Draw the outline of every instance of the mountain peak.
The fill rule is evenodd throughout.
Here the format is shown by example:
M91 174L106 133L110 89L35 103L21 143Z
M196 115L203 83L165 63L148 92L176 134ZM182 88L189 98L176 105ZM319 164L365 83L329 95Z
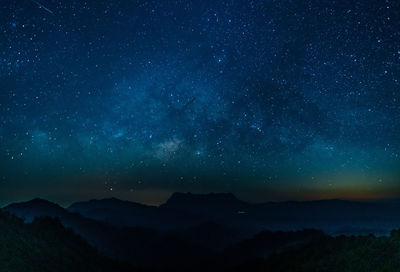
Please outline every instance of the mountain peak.
M180 192L176 192L171 195L167 202L171 200L180 199L188 199L207 200L217 199L220 200L231 200L240 201L231 193L216 193L200 194L196 194L188 192L186 193Z
M34 198L26 202L29 203L36 203L49 204L58 205L54 203L45 199L41 198Z
M47 200L40 198L35 198L25 202L19 202L8 205L6 208L15 207L21 207L19 208L26 207L45 208L52 208L59 209L63 209L62 207L57 204Z
M95 199L93 199L89 200L90 203L125 203L129 201L126 201L113 197L109 198Z
M115 212L119 212L126 211L131 209L144 208L150 207L146 205L119 199L114 197L110 198L94 199L87 201L78 202L74 203L66 209L71 212L76 212L85 214L91 211L96 210L100 211L101 210L114 210Z
M219 210L223 209L234 210L246 204L238 199L231 193L219 193L201 194L185 193L177 192L172 194L165 204L162 205L162 207L182 210L208 210L210 209Z
M14 203L7 206L2 209L9 212L21 218L23 218L28 222L32 222L35 217L44 216L60 217L61 215L65 214L65 210L59 205L44 199L37 198L24 202Z

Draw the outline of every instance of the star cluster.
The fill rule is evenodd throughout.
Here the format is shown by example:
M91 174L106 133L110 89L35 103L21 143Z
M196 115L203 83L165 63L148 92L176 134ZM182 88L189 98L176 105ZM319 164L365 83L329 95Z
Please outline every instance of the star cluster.
M331 197L360 198L396 197L400 190L400 25L400 4L395 1L236 1L144 1L140 0L86 1L47 0L43 2L7 0L0 10L0 194L4 201L41 196L64 202L85 198L114 195L118 197L157 203L172 191L230 191L250 200L327 198Z

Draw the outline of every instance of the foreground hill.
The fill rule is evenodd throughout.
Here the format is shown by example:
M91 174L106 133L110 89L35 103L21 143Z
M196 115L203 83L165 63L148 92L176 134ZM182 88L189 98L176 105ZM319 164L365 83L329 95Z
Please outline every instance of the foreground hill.
M319 272L317 271L331 272L348 271L346 272L361 271L392 272L400 270L400 260L399 256L400 248L400 231L392 231L391 236L376 237L372 235L366 236L341 236L335 237L324 235L305 243L296 244L289 248L283 251L275 253L267 257L259 256L255 256L230 270L235 272L248 271L276 271L287 272L296 271Z
M41 199L34 199L30 201L11 204L2 209L20 218L25 220L25 222L32 222L35 218L45 216L47 217L58 218L65 227L70 228L77 234L84 238L89 244L97 248L99 251L108 256L114 257L118 257L119 252L114 247L117 231L109 226L93 220L84 217L78 214L70 213L60 206L54 203Z
M101 255L84 240L70 230L65 229L58 220L46 217L36 219L30 223L24 223L21 219L0 211L0 271L52 271L128 271L120 265Z

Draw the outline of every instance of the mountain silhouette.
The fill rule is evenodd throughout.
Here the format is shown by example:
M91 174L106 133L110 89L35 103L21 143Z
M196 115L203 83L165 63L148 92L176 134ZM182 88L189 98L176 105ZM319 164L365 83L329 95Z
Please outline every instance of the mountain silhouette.
M58 219L47 217L40 217L36 218L29 223L23 223L25 221L0 210L0 271L42 271L46 272L57 271L116 271L137 271L139 270L123 266L102 255L88 244L84 239L64 227ZM46 206L49 204L42 200L33 200L30 204L39 206L56 208L53 205Z
M58 219L63 225L82 237L103 254L119 261L127 262L136 266L142 266L154 268L165 268L172 269L177 266L182 267L189 266L198 261L209 257L211 250L200 243L196 242L196 239L186 239L185 237L189 236L196 237L190 229L186 231L166 232L164 227L159 228L165 231L162 232L148 228L139 227L117 226L114 224L85 217L77 213L71 212L51 202L40 199L35 199L30 201L11 204L2 209L30 223L40 217L46 216ZM129 202L116 199L107 199L103 200L95 200L72 206L77 207L91 207L87 211L103 210L108 214L115 212L116 218L127 217L132 214L132 209L135 213L138 207L143 208L150 212L146 213L146 217L151 218L158 215L158 208ZM98 218L108 221L111 217ZM152 213L155 208L157 213ZM117 211L121 208L121 213ZM153 262L155 258L158 262Z
M119 227L140 227L156 229L162 231L166 231L187 228L201 223L207 221L207 218L203 218L193 214L182 211L178 211L173 209L165 209L154 206L150 206L132 202L120 200L115 198L108 198L110 199L93 200L75 203L66 209L71 212L77 213L85 217L107 223L107 224Z
M45 216L59 219L64 226L73 230L77 234L81 236L93 246L106 255L116 257L117 254L113 246L117 230L105 224L84 217L76 213L71 213L60 206L54 203L41 199L34 199L30 201L11 204L3 208L3 210L25 220L25 222L32 222L35 218Z
M225 212L237 214L238 210L239 211L245 210L248 206L248 204L236 198L233 194L229 193L219 193L203 194L181 193L178 192L173 194L165 203L159 207L166 209L171 209L190 212L193 213L205 215L210 215L217 214Z
M65 210L60 206L56 204L46 200L38 198L36 198L29 201L11 204L3 208L3 210L10 212L23 219L27 222L32 222L35 217L44 216L63 218L66 216Z
M174 193L164 204L157 207L112 198L79 202L73 204L66 209L54 203L41 199L35 199L6 206L2 209L21 218L27 223L34 222L35 218L46 216L58 219L62 225L82 237L102 254L118 261L127 262L136 266L168 270L196 267L211 271L211 267L203 267L202 264L213 264L217 267L225 267L221 264L232 258L231 266L255 257L265 256L286 249L288 245L306 241L315 232L301 232L302 229L319 229L328 234L363 234L367 233L386 234L400 225L400 217L398 213L400 202L396 200L364 202L338 200L270 202L254 204L245 202L230 194L208 194Z

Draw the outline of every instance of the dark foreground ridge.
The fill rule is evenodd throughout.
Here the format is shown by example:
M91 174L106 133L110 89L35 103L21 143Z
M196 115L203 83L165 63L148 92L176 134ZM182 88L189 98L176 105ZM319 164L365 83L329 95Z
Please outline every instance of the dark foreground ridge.
M66 209L56 204L40 199L17 203L4 207L0 215L2 232L0 258L0 271L137 271L141 268L153 271L397 271L400 267L397 254L400 250L400 235L398 231L389 232L400 227L399 201L356 202L339 200L275 202L252 204L240 200L231 194L208 194L174 193L166 203L158 207L125 201L114 198L75 203Z
M0 210L0 271L82 271L133 271L131 267L124 266L99 253L96 249L90 246L86 241L76 234L70 229L66 229L58 219L47 217L38 217L29 223L25 223L20 219Z

